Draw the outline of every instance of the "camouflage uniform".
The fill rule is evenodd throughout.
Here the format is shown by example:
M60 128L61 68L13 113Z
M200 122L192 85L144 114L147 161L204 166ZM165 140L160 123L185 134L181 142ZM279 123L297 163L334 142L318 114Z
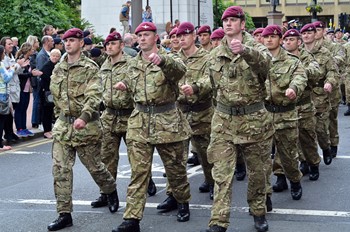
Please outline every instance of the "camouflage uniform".
M265 82L270 64L270 60L267 54L260 51L266 49L263 45L254 42L253 38L245 32L243 32L243 43L245 47L244 51L239 55L234 55L228 45L226 37L222 40L221 45L212 50L210 54L209 67L210 81L214 84L217 106L213 116L211 130L211 140L208 149L208 161L213 164L212 174L215 182L214 193L214 199L209 226L216 225L227 228L229 224L232 190L232 183L238 150L238 147L242 152L247 162L248 174L248 187L247 200L252 214L258 216L265 215L266 211L265 206L266 197L265 192L265 185L266 181L264 165L270 157L271 139L274 132L272 125L272 120L271 115L265 109L263 102L266 95Z
M345 68L344 83L345 87L346 103L350 106L350 71L350 42L344 44L345 52L346 52L345 59L346 57L345 64Z
M274 135L274 139L281 163L286 176L290 181L295 183L300 182L302 175L298 167L298 115L296 107L295 107L297 100L291 100L285 96L285 92L289 88L293 89L297 95L297 98L300 98L307 84L307 78L303 67L299 59L295 56L280 48L280 51L278 55L272 59L272 63L269 75L269 80L266 81L267 88L269 91L266 101L266 106L267 110L273 113L274 125L276 131Z
M329 116L331 108L330 94L324 91L324 84L328 83L332 84L333 90L331 91L337 91L339 87L338 82L338 77L334 60L332 55L329 50L325 48L320 44L316 44L316 45L310 52L314 56L320 67L320 75L317 82L315 87L313 89L312 96L316 109L316 131L317 135L318 143L322 150L327 150L330 146L329 121Z
M192 85L194 88L194 94L191 96L185 96L181 90L178 99L178 105L186 117L186 118L190 124L193 134L191 138L191 144L195 149L201 163L204 172L205 180L208 184L213 185L214 181L211 174L212 166L207 160L207 150L210 140L210 133L211 121L214 110L212 102L212 90L210 85L198 86L198 82L205 77L205 71L209 53L204 48L200 47L197 52L189 57L187 57L181 49L178 54L187 66L187 71L184 77L179 82L179 87L186 84ZM186 148L187 153L185 159L187 161L188 149Z
M330 100L331 108L329 116L330 116L329 120L330 146L338 146L339 142L338 123L338 110L339 104L341 100L341 91L340 86L345 83L346 74L345 69L346 69L345 65L346 54L345 49L342 44L338 43L332 43L329 41L323 40L326 41L322 44L332 53L332 57L334 57L335 64L337 69L338 81L335 86L334 85L330 94Z
M53 129L53 165L54 187L55 194L57 201L57 209L58 213L70 213L72 209L73 166L75 162L75 157L76 153L95 181L103 192L109 194L115 191L116 185L114 179L99 158L100 149L101 127L99 120L98 108L101 101L102 91L100 78L97 73L99 69L94 62L82 55L80 59L73 64L67 64L67 57L56 66L51 77L51 82L50 89L54 98L55 108L55 113L58 118ZM79 118L88 123L83 129L77 130L73 128L74 120Z
M130 58L128 55L123 54L122 59L113 65L108 57L102 66L99 74L101 76L103 88L103 102L106 108L101 117L102 130L103 134L102 136L101 155L102 162L106 165L109 171L116 180L119 157L119 148L122 139L126 140L127 121L134 107L132 97L130 91L118 91L113 88L114 84L125 79L127 75L127 63Z
M166 54L165 50L160 48L158 54L162 59L162 63L158 66L143 59L141 52L129 62L128 77L124 82L133 95L133 99L136 105L128 121L127 140L128 155L132 171L131 181L127 191L127 203L123 218L126 219L142 219L144 207L146 202L146 194L150 176L154 149L156 148L163 162L168 180L174 196L178 203L187 203L190 199L190 187L187 179L186 166L183 162L184 142L191 136L191 129L185 117L175 104L178 94L178 83L181 78L186 72L186 67L181 59L171 54Z
M307 85L299 99L296 105L298 116L299 148L299 161L305 161L310 165L314 166L318 166L320 162L320 157L318 153L317 137L315 129L316 125L315 112L315 107L311 97L311 92L317 81L319 76L319 66L312 54L301 48L299 58L305 69L308 78ZM273 171L275 175L280 175L284 174L278 153L278 150L273 163Z

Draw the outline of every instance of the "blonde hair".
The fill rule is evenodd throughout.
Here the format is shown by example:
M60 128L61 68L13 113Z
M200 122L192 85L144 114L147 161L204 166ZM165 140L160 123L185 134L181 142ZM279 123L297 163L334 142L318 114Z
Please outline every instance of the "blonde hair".
M38 37L37 36L29 35L27 38L26 42L32 45L33 47L34 45L38 40Z
M20 48L16 54L16 59L17 59L25 55L32 50L32 45L30 43L26 42L22 44Z
M57 55L61 56L61 51L58 49L52 49L50 52L50 54L59 54Z

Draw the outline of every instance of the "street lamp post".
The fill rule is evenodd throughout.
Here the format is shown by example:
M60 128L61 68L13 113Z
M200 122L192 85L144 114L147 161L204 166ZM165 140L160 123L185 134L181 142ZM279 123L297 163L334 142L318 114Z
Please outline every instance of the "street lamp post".
M318 12L314 11L312 13L312 20L310 21L315 22L317 21L317 13ZM313 0L315 7L317 4L317 0Z

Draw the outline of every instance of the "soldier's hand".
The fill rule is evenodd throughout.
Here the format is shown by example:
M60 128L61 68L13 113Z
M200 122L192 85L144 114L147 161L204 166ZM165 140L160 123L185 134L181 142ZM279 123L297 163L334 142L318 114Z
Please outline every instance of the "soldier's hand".
M294 100L296 98L296 94L294 90L292 88L288 88L286 91L285 96L287 96L290 100Z
M230 48L233 54L239 54L243 52L243 48L244 48L240 40L234 39L233 38L230 44Z
M332 84L329 83L325 83L324 86L324 91L327 91L325 92L331 93L332 91Z
M192 86L187 84L182 86L181 85L181 89L185 95L189 96L193 95L194 92Z
M150 62L151 62L156 65L159 65L160 64L162 60L160 56L156 53L152 53L148 58Z
M125 91L127 89L125 84L123 82L120 82L116 83L113 87L113 88L118 90Z
M73 126L74 128L75 129L80 130L84 128L85 128L86 124L87 123L83 120L79 118L77 118L74 122Z

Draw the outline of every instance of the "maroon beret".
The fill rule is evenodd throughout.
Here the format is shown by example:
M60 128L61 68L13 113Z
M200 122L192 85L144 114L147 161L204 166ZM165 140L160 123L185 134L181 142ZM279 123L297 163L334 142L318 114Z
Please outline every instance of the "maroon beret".
M68 38L77 38L82 39L84 38L83 33L83 31L81 29L77 28L72 28L68 30L67 30L64 34L62 38L64 40Z
M214 30L210 37L210 39L222 39L225 35L225 34L223 29L218 29Z
M176 33L176 35L189 34L193 32L194 30L194 25L192 23L188 22L184 22L180 24Z
M263 32L264 28L262 27L260 28L256 28L258 29L254 30L253 35L255 35Z
M300 33L302 33L308 31L312 31L316 32L316 28L313 23L309 23L309 24L304 25L300 31Z
M115 31L111 33L106 37L105 42L104 44L106 45L107 43L111 41L122 40L122 38L120 34L121 33L119 33Z
M229 17L244 18L245 15L243 10L242 7L238 6L231 6L227 8L224 12L221 19L222 20L227 19L225 18Z
M326 24L321 21L317 21L312 24L317 28L326 28Z
M175 34L176 35L178 28L176 27L172 29L169 34L169 38L171 38L171 36Z
M300 34L298 30L294 29L289 29L291 30L286 31L283 36L283 39L287 37L296 36L296 37L300 36Z
M152 31L156 32L157 30L156 25L154 23L150 22L144 22L142 23L136 28L135 33L136 34L143 31Z
M282 37L282 31L280 26L278 25L270 25L265 28L264 29L261 35L261 36L265 37L263 36L273 35L277 35L281 37Z
M197 33L198 35L202 33L207 33L211 34L211 29L209 25L203 25L198 29Z

